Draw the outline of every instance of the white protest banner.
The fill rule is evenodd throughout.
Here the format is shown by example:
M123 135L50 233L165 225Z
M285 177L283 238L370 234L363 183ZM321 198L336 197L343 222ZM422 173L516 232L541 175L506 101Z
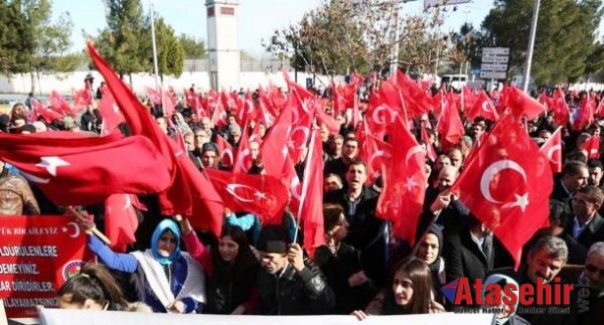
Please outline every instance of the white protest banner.
M42 308L39 311L40 324L45 325L108 325L129 325L134 324L157 325L171 325L175 324L184 325L230 325L235 324L258 325L306 325L310 324L317 325L321 324L338 325L398 325L402 324L425 325L459 324L470 325L492 325L493 314L458 314L450 313L396 316L370 316L360 324L356 317L351 315L341 316L245 316L223 315L192 315L126 312L77 310L46 309Z

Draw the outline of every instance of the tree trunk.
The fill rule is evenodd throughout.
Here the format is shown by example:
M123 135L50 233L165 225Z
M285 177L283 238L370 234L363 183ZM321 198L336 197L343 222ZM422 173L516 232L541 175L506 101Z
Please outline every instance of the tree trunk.
M34 69L31 69L30 73L30 77L31 83L30 91L32 94L35 93L35 78Z

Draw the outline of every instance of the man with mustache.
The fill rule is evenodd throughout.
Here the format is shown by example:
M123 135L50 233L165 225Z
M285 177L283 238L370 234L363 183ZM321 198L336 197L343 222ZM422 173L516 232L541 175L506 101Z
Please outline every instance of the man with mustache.
M512 268L506 268L499 270L495 270L494 273L503 273L515 279L520 285L527 284L533 286L535 292L533 301L531 305L520 305L526 310L530 311L530 307L549 307L544 305L537 305L538 300L536 295L540 294L537 288L537 284L548 284L552 286L551 290L549 291L551 302L555 302L554 297L555 291L553 286L562 286L568 282L561 278L559 282L555 279L566 264L568 259L568 248L564 240L558 237L552 236L545 236L541 238L529 249L526 264L521 267L518 272L514 272ZM569 319L570 315L566 314L534 313L524 312L521 308L517 314L528 321L533 325L548 324L566 324ZM545 295L541 301L547 301L548 299ZM561 309L569 305L560 305ZM543 291L543 295L547 294L547 291Z

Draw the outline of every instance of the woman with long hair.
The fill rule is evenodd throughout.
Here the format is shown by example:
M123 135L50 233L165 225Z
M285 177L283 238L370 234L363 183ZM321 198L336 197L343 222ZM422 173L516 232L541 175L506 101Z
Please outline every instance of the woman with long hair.
M370 315L397 315L438 313L444 311L444 307L436 302L432 298L432 274L427 264L415 256L403 261L398 264L392 277L390 289L377 295L374 299L364 311L360 310L352 312L360 321Z
M179 219L183 233L184 244L191 256L203 266L207 276L206 283L207 302L203 313L212 314L239 314L248 313L254 308L252 294L257 272L259 268L259 263L251 248L246 234L240 227L227 224L223 226L221 234L217 244L208 248L202 244L186 218Z
M60 309L79 309L102 310L127 311L133 311L152 312L150 307L142 303L128 303L124 297L121 288L108 270L103 266L99 264L86 264L82 268L79 274L67 280L59 289L57 293L58 304Z

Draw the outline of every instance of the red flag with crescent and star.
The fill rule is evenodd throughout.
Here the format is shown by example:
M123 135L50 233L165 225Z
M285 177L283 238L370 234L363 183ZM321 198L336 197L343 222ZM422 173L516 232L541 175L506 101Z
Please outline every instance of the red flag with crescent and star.
M561 127L559 127L546 142L541 146L540 150L548 159L553 172L556 173L561 173L563 165L562 162L562 148Z
M137 135L122 139L120 133L102 137L81 136L71 132L45 132L40 134L24 135L0 133L0 155L3 161L10 163L20 170L22 175L38 186L53 203L64 205L82 205L100 203L114 193L130 193L134 194L155 193L166 189L170 183L170 175L163 163L162 156L147 138Z
M289 190L279 178L274 177L267 175L245 174L221 171L216 169L209 168L205 170L206 174L222 198L226 207L235 212L244 211L253 213L262 219L263 224L279 224L283 215L284 210L289 198Z
M395 122L395 128L400 131L392 134L391 148L397 148L391 151L391 156L383 170L384 188L379 198L376 210L376 215L386 220L392 221L394 233L396 237L406 240L410 245L414 245L416 237L416 231L424 201L427 179L425 171L425 150L416 140L409 130L405 127L401 118L397 118Z
M553 187L553 178L548 158L543 154L518 121L510 114L500 120L483 143L451 189L479 220L486 224L494 233L514 258L516 269L519 265L523 245L533 236L536 231L549 224L549 197Z

